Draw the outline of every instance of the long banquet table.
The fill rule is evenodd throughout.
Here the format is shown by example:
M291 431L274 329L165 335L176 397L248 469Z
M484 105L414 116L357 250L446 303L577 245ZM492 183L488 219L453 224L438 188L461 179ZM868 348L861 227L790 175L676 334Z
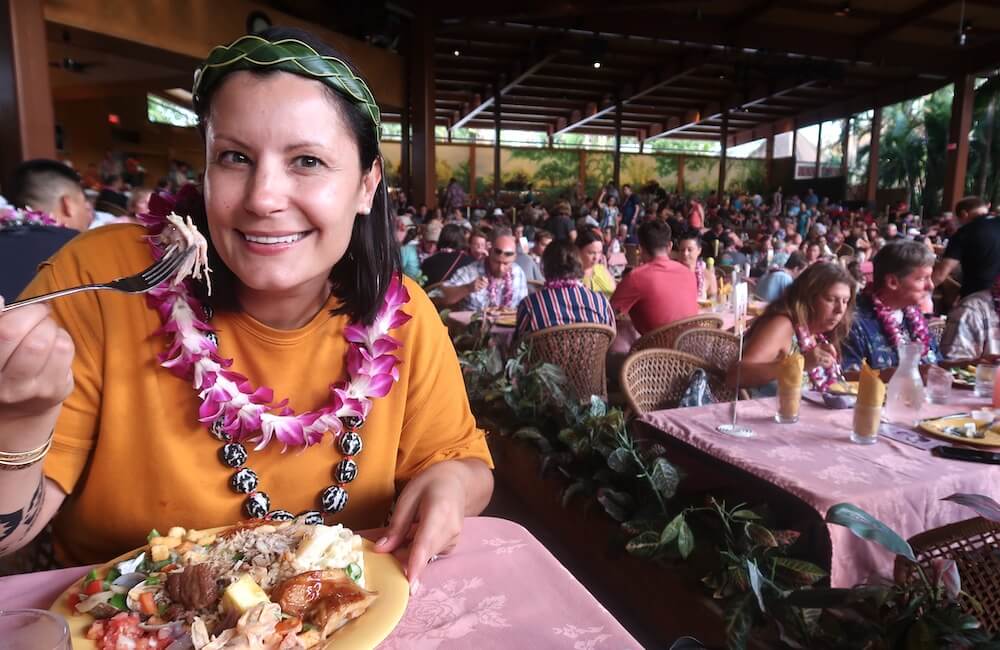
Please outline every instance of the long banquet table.
M642 421L666 440L683 442L683 449L705 455L739 469L800 499L822 520L831 506L846 501L866 510L906 538L923 531L975 516L974 512L941 499L955 493L978 493L1000 500L1000 470L996 466L937 458L927 451L881 436L876 445L862 446L849 441L853 410L830 410L803 400L798 424L781 425L774 422L775 398L739 402L739 421L752 427L756 435L750 438L735 438L718 433L715 427L731 418L731 404L718 404L702 407L656 411L643 415ZM828 524L832 587L848 587L862 582L875 573L891 576L893 556L877 545L855 537L847 528ZM987 406L987 400L975 397L971 392L955 390L948 405L924 405L920 417L933 417Z
M456 551L430 564L421 576L419 593L411 597L406 613L392 634L378 647L387 650L407 650L477 648L604 648L625 649L642 647L530 533L515 522L489 517L468 518ZM75 568L0 578L0 608L48 608L57 597L91 567Z

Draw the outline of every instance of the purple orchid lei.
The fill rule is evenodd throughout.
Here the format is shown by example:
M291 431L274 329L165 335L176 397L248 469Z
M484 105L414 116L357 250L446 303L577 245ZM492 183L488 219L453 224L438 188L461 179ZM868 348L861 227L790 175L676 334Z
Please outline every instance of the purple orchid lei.
M490 276L488 280L488 298L490 307L513 307L513 288L512 271L507 271L501 279Z
M898 349L904 342L898 323L892 317L893 310L886 306L876 293L872 292L871 297L873 303L875 314L892 348ZM919 341L923 347L922 357L928 354L931 346L931 336L925 320L918 307L914 305L908 305L903 311L909 330L915 341Z
M350 344L346 358L349 379L330 385L330 402L321 408L299 414L287 407L288 399L274 403L274 390L266 386L254 387L248 378L232 370L233 360L221 357L212 336L214 330L201 316L207 313L191 290L191 278L179 283L166 283L147 293L147 304L158 312L163 326L155 333L172 337L166 351L159 355L160 365L178 376L191 381L200 398L199 422L216 423L235 442L254 442L258 451L275 440L287 447L307 447L319 443L328 431L335 442L344 429L340 418L367 418L374 398L386 396L399 377L398 358L393 354L402 344L388 333L412 318L401 309L409 300L408 292L398 278L394 278L371 327L353 323L345 328L344 335ZM169 224L166 219L176 203L172 196L154 194L150 200L149 213L140 217L150 232L148 239L154 256L158 260L163 254L164 230Z
M18 209L11 206L0 207L0 227L11 227L22 224L34 224L48 226L60 226L56 219L47 213L42 211L27 209Z
M842 371L839 361L828 369L821 366L817 366L809 371L808 375L813 388L822 393L827 392L830 387L842 379ZM806 355L820 344L829 344L828 338L823 334L812 335L804 328L796 328L796 336L800 351Z
M558 289L578 287L583 286L581 280L574 278L563 278L561 279L547 280L544 284L544 289Z

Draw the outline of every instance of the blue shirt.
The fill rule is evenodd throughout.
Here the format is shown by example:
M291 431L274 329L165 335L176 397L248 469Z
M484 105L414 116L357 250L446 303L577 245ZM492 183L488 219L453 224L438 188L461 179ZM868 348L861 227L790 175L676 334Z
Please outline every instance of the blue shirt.
M873 302L868 294L860 294L857 300L857 305L849 334L843 345L843 360L842 367L846 370L858 370L864 359L873 370L899 366L898 352L888 340L876 315ZM931 336L930 349L921 359L921 363L935 363L939 358L937 342ZM901 327L905 335L911 340L916 340L904 317Z
M607 299L601 294L586 288L581 285L557 288L543 288L529 295L517 307L516 334L520 336L551 327L576 323L592 323L608 325L614 327L615 323L611 306Z
M787 288L793 283L793 279L787 271L779 269L769 272L758 281L755 292L760 299L769 303L774 301L781 297Z

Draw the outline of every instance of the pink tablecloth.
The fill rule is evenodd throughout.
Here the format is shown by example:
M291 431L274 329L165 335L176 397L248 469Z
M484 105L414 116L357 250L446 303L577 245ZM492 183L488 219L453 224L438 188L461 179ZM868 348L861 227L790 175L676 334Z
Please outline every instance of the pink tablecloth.
M642 647L528 531L511 521L482 517L467 519L464 534L455 552L431 564L421 577L420 591L411 599L405 615L391 636L378 647L393 650L519 648L638 648ZM74 581L87 572L88 566L0 579L0 608L46 608Z
M757 436L745 440L719 434L714 427L730 418L730 404L652 412L641 419L656 429L719 460L742 469L800 498L823 517L832 505L847 501L869 512L906 538L926 530L974 516L971 510L939 500L956 492L985 494L1000 501L1000 469L991 465L940 459L923 450L882 437L876 445L862 446L849 442L852 410L832 411L803 401L798 424L781 426L773 421L775 399L740 402L739 421L752 427ZM891 576L893 556L876 545L857 538L843 526L828 526L831 544L831 584L836 587L848 587L863 581L875 572ZM922 417L938 416L983 406L987 401L973 397L971 392L955 391L952 403L942 406L925 405Z

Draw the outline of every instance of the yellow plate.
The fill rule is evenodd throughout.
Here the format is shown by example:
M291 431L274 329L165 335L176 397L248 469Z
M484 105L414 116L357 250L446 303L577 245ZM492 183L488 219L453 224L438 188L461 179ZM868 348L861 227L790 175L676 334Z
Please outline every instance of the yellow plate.
M953 426L961 427L966 423L977 422L970 417L947 417L934 420L925 420L919 423L919 428L926 433L937 438L951 442L966 445L988 447L1000 447L1000 433L990 429L986 429L984 438L966 438L954 436L945 432L945 428Z
M405 612L409 597L409 584L398 561L390 554L375 553L371 542L366 539L363 544L367 588L378 592L378 597L365 614L347 624L331 636L323 646L314 646L323 650L371 649L375 647L393 631ZM86 638L86 634L94 619L89 615L72 612L67 605L68 595L82 587L83 577L62 593L49 609L67 620L74 650L96 650L96 644ZM141 551L149 549L145 546L125 554L98 568L98 574L103 575L116 564L131 558ZM230 527L226 526L206 531L218 533Z
M859 382L855 381L850 381L846 382L837 382L829 387L829 392L836 394L844 394L857 395L859 388Z

